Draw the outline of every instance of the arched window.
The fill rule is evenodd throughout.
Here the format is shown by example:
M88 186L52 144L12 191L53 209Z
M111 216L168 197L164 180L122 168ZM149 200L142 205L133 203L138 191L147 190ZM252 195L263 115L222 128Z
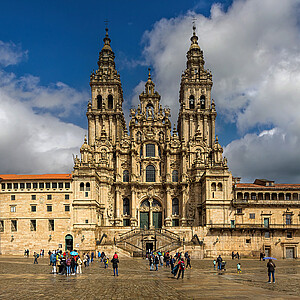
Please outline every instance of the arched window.
M172 173L172 182L178 182L178 171L176 170L175 169Z
M146 167L146 182L155 182L155 169L153 165L150 165Z
M97 109L101 109L102 107L102 97L103 96L99 95L97 97Z
M82 181L80 184L80 191L84 191L84 183Z
M161 149L158 145L158 154L160 158L161 156Z
M143 144L140 148L140 157L144 156L143 155Z
M177 198L174 198L172 201L172 215L179 215L179 202Z
M124 198L123 201L123 215L125 216L130 215L130 207L129 200L128 198Z
M113 109L113 96L112 95L108 95L108 109Z
M155 145L153 144L147 144L146 147L146 157L155 157Z
M213 182L211 185L211 191L216 191L216 183Z
M124 170L123 173L123 182L129 182L129 171L128 170Z
M88 181L86 184L86 191L90 191L90 183Z
M222 183L218 183L217 188L218 186L218 191L222 191Z
M201 109L205 109L205 97L203 94L200 98L200 107Z
M194 109L195 107L195 100L193 95L192 94L189 98L189 107L190 109Z

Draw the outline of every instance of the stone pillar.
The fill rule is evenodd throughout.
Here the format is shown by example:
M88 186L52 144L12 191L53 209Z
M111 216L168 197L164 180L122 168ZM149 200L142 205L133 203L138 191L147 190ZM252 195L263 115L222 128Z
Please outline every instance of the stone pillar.
M172 201L170 191L170 187L167 187L166 192L166 213L165 226L169 227L172 226L171 213L172 215Z
M132 187L131 194L131 226L135 227L136 226L138 225L137 222L138 224L137 220L136 215L136 204L137 206L136 201L137 201L136 198L136 193L134 189Z
M119 226L121 221L120 218L120 194L119 187L116 187L116 195L115 210L116 214L115 219L115 225L118 226Z
M95 134L96 132L95 136L97 139L100 138L101 134L100 121L100 116L98 115L96 116L95 117Z
M153 219L152 204L153 200L151 197L149 200L150 205L149 212L149 227L150 229L154 229L153 223Z
M89 145L93 145L94 144L95 136L95 126L94 119L92 115L88 115L88 143Z
M185 226L187 225L186 214L187 192L187 188L185 187L183 187L182 196L182 211L181 226Z
M167 152L166 157L166 181L169 182L171 181L170 166L170 154L171 153Z
M211 115L212 120L211 123L211 142L213 145L215 138L215 116L213 115Z

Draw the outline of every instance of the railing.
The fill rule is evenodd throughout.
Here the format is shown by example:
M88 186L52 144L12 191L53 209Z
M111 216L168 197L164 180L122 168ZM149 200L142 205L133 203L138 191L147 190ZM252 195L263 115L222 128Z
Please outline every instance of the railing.
M252 205L250 204L269 205L267 206L274 205L298 205L300 204L300 200L295 200L289 199L291 200L277 199L273 199L275 200L270 199L266 200L267 199L233 199L232 202L234 204L241 205L245 204Z
M272 229L300 229L300 224L269 224L269 226L267 226L263 224L237 224L233 225L229 224L207 224L207 227L212 229L216 228L217 229L267 229L265 230Z

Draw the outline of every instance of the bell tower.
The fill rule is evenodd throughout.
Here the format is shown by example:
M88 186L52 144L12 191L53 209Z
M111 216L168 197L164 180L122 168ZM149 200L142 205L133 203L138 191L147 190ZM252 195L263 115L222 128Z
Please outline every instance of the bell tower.
M99 54L98 66L98 70L92 72L90 77L91 97L92 97L91 101L88 105L87 115L88 121L88 143L91 147L95 145L96 141L100 139L103 131L106 135L108 139L114 146L117 140L121 140L122 135L126 127L125 120L122 108L123 98L123 94L120 77L116 69L115 62L115 56L110 44L111 40L108 35L108 28L106 28L106 34L103 40L105 44Z
M209 70L205 70L204 66L205 62L203 57L203 53L198 44L198 38L195 32L196 28L197 27L193 26L193 35L191 38L191 44L187 54L187 60L186 69L182 75L180 89L180 95L179 99L180 105L180 109L178 119L178 132L181 141L189 142L196 134L201 135L203 143L206 143L208 148L212 148L215 138L215 119L217 114L216 112L214 103L211 99L211 90L213 85L211 72Z

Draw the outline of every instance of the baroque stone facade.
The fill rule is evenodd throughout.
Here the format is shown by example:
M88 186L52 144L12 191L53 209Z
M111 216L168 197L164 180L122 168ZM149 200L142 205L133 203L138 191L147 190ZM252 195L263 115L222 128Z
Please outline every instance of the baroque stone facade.
M291 256L296 257L299 239L299 199L300 185L289 185L285 188L278 185L264 186L265 181L258 181L254 184L242 184L233 179L222 154L223 150L215 133L215 120L217 115L214 102L211 97L212 73L204 68L204 58L194 29L187 55L186 70L182 73L179 97L180 108L176 127L172 128L170 120L170 109L161 107L159 94L151 77L150 70L144 90L139 96L140 104L130 110L129 133L126 124L123 111L123 95L120 77L116 69L107 28L103 47L99 54L98 69L90 75L91 99L87 106L88 136L80 150L81 156L74 159L74 169L71 175L44 175L33 178L23 175L0 175L2 186L0 194L1 208L1 253L9 253L29 247L48 248L66 247L87 250L103 249L120 251L132 255L141 253L149 249L188 249L200 257L213 256L218 253L229 254L234 250L246 255L257 255L261 250L282 257ZM51 193L55 196L55 215L29 210L33 203L29 197L34 191L42 199ZM63 198L67 191L62 188L54 191L47 189L58 176L64 182L70 182L68 202ZM45 224L39 230L41 239L37 239L32 230L34 224L42 224L42 219ZM24 187L31 179L38 182L37 190L32 190ZM13 224L18 218L21 225L13 235ZM51 235L44 227L49 220L56 225L49 225ZM61 209L70 203L70 212ZM15 212L8 208L17 203ZM285 198L280 200L281 187ZM276 192L278 197L272 198ZM12 200L14 194L17 198Z

